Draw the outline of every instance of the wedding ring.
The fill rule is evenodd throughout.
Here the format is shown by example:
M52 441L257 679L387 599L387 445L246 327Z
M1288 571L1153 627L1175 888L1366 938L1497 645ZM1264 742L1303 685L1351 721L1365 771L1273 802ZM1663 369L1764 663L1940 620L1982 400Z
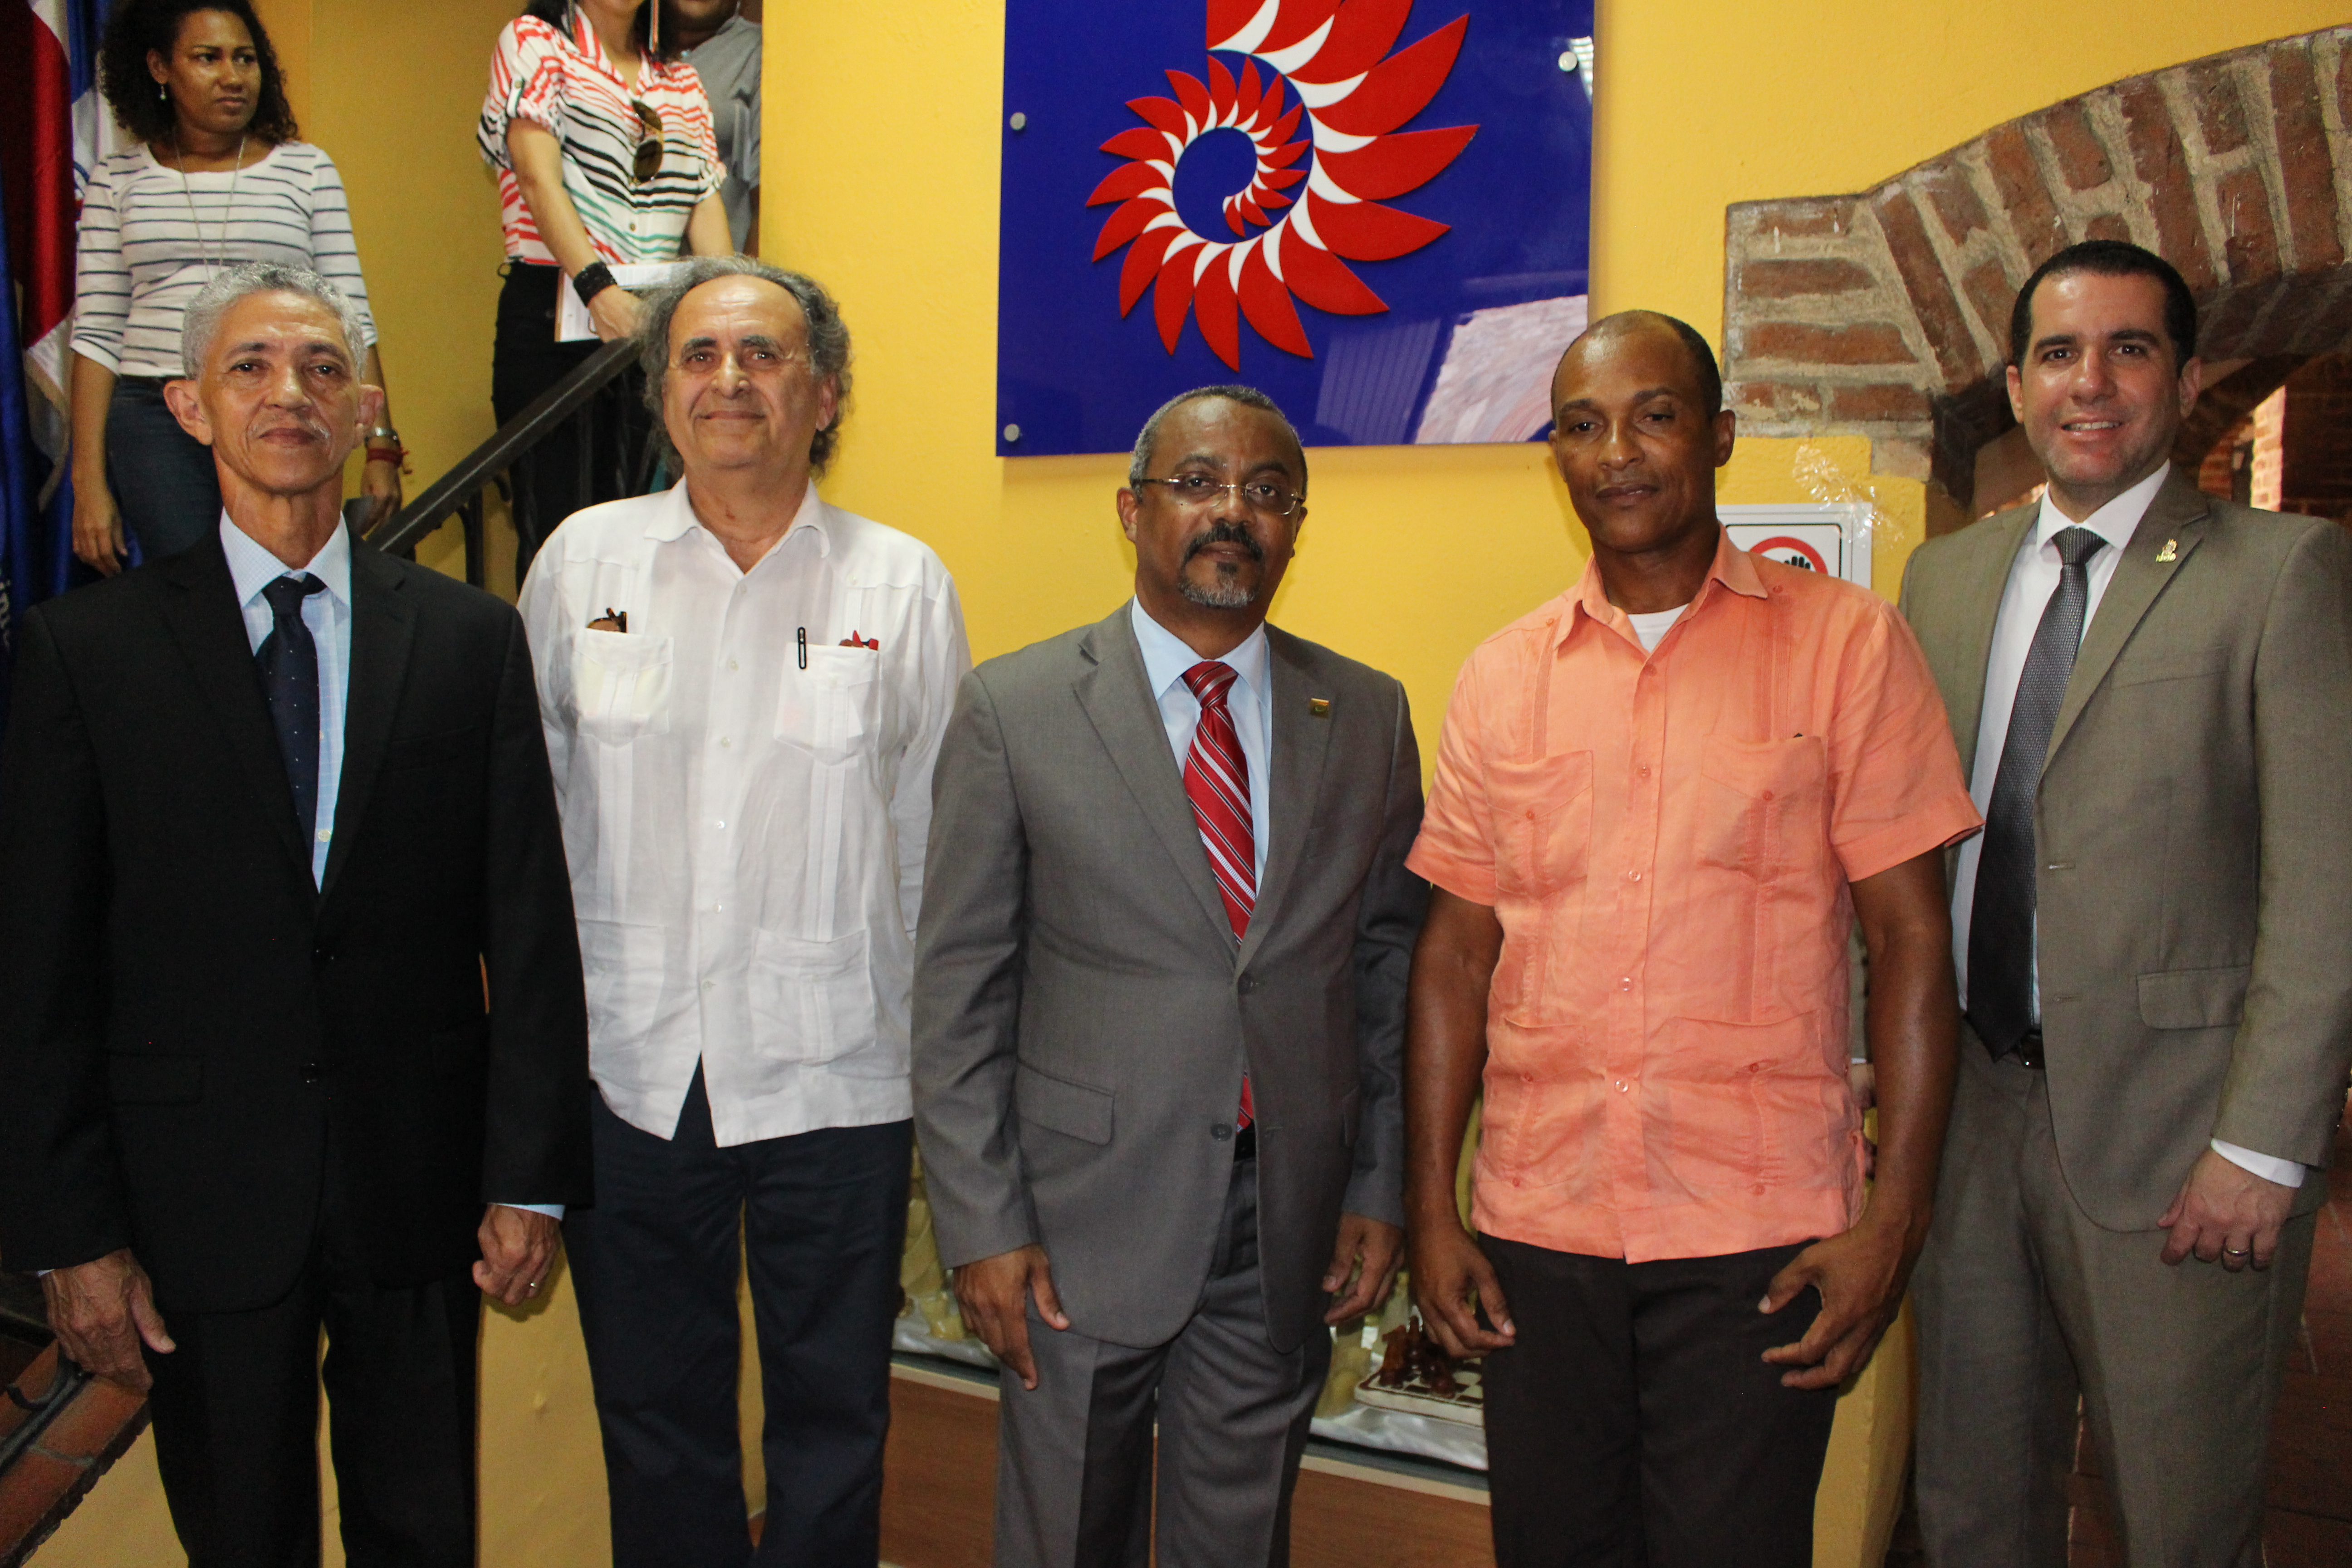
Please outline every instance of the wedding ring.
M2229 1248L2225 1247L2223 1250L2228 1256L2243 1257L2250 1255L2248 1249Z
M528 1292L535 1292L540 1287L539 1282L536 1281L527 1282L526 1289Z

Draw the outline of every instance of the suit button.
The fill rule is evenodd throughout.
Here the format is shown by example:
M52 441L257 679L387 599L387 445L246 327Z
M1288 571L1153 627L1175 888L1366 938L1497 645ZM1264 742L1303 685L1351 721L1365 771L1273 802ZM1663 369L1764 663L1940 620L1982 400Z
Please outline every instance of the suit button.
M302 1081L307 1085L315 1085L320 1081L320 1070L318 1063L313 1061L304 1063L301 1071Z
M1244 975L1236 982L1238 993L1245 995L1252 994L1258 988L1258 982L1255 976Z
M1234 1134L1234 1128L1228 1122L1221 1121L1213 1125L1211 1131L1212 1138L1220 1142L1229 1141Z

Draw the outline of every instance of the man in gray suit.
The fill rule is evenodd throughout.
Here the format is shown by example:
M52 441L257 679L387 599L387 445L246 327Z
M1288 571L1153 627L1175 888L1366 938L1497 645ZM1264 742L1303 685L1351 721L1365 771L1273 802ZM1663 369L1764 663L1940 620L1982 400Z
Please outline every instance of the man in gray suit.
M1987 829L1956 861L1953 922L1966 1026L1935 1226L1914 1283L1922 1331L1917 1500L1929 1561L1945 1568L2063 1565L2078 1395L2133 1566L2258 1564L2269 1420L2303 1295L2315 1225L2352 1047L2352 540L2336 525L2209 500L2167 457L2200 386L2194 300L2172 267L2131 245L2093 241L2060 252L2029 279L2012 316L2010 400L2051 480L2044 499L1927 544L1912 558L1902 601L1937 676Z
M936 1229L965 1317L1003 1363L995 1555L999 1568L1145 1563L1155 1539L1160 1568L1233 1568L1288 1561L1288 1499L1338 1322L1386 1298L1402 1246L1400 1060L1407 969L1427 895L1403 865L1422 813L1418 755L1403 691L1394 679L1263 624L1304 521L1307 463L1295 433L1268 398L1246 387L1211 387L1172 399L1142 429L1118 510L1137 557L1136 596L1103 621L982 665L964 680L938 763L913 1006L915 1113Z

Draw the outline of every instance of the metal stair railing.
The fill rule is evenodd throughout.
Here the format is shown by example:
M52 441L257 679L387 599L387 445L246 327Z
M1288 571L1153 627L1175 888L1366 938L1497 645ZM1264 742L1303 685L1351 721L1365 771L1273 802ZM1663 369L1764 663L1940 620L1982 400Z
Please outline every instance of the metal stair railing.
M366 537L377 548L413 558L417 545L454 518L460 521L465 534L466 581L478 588L486 582L485 497L494 488L503 489L517 510L534 504L526 487L508 483L523 459L562 427L577 426L578 496L592 497L598 461L613 462L613 494L640 493L654 468L651 433L635 454L614 449L620 444L593 440L599 410L616 404L624 413L635 397L635 343L625 339L605 343L436 480L395 515L374 528ZM548 517L537 532L541 539L562 519Z

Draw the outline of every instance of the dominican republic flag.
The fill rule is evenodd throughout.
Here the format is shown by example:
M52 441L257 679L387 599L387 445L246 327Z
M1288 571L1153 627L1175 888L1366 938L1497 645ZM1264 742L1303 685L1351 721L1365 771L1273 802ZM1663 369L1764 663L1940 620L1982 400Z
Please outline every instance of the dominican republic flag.
M0 289L9 320L0 326L0 656L5 656L16 612L64 590L77 567L70 552L71 486L67 475L68 347L74 296L75 237L81 193L98 161L121 145L121 139L97 91L97 57L109 0L0 0Z

